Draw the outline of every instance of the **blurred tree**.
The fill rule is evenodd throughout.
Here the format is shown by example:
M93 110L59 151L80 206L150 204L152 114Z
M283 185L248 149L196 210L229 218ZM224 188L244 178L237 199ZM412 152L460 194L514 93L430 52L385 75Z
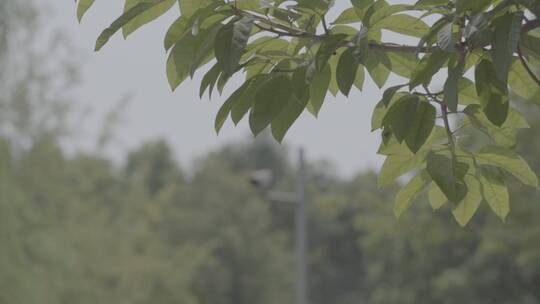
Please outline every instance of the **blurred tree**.
M267 132L263 132L260 136L256 137L252 142L239 143L229 144L215 152L218 158L224 159L231 167L234 171L245 174L251 173L255 170L266 169L272 169L275 182L280 181L290 173L290 165L287 158L287 149L277 144L271 139L271 135Z
M126 168L126 175L133 180L139 180L140 185L148 187L147 191L152 195L156 194L164 188L168 184L174 184L182 180L182 174L176 165L169 147L162 139L153 143L148 143L144 145L139 149L128 156L128 160Z

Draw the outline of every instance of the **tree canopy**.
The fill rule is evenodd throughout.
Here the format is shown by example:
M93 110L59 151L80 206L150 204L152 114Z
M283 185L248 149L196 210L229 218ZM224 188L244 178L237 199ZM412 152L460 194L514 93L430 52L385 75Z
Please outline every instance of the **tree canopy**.
M407 4L391 4L383 0L351 0L349 6L334 20L327 20L335 0L126 0L124 12L97 38L96 50L101 49L116 32L121 31L125 37L178 5L180 13L165 35L164 48L168 51L167 76L173 90L198 71L204 72L199 93L222 91L229 79L238 74L246 78L224 103L216 117L215 127L218 132L228 117L236 124L246 116L255 135L270 126L274 138L281 142L288 130L305 109L317 116L328 94L348 96L353 88L362 89L366 73L382 89L392 73L401 77L402 84L386 88L373 113L372 130L383 130L379 154L387 156L379 176L379 186L385 186L411 171L415 175L396 195L394 214L399 217L421 193L427 190L433 208L451 203L454 217L463 226L469 221L484 200L503 221L510 210L507 183L511 175L525 185L538 188L538 179L523 158L514 152L517 131L530 126L514 104L521 100L539 103L540 80L536 70L540 57L540 30L540 0L421 0ZM79 0L77 13L80 20L95 0ZM468 136L477 130L486 136L486 140L468 141ZM393 42L412 41L409 45Z

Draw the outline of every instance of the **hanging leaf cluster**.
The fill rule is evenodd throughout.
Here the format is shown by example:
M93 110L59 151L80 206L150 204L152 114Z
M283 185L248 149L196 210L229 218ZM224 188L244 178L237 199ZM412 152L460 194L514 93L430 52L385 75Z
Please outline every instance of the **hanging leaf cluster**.
M121 31L125 37L174 8L179 10L179 16L165 34L164 47L168 51L167 76L173 90L197 72L203 73L199 94L222 92L228 81L234 77L243 77L244 81L225 101L216 117L215 127L218 132L228 118L236 124L246 118L254 135L270 127L274 137L281 142L289 129L305 109L316 117L324 104L327 94L348 96L352 90L362 90L366 74L382 89L392 73L400 77L403 84L386 88L373 113L372 130L381 130L382 140L378 153L387 156L378 179L381 187L391 184L401 176L413 176L397 194L394 211L398 218L425 191L434 210L448 204L459 224L464 225L471 219L483 200L503 221L511 209L506 184L512 176L525 185L538 188L538 179L524 160L513 152L518 130L529 126L513 102L520 99L539 104L540 20L540 0L420 0L415 3L390 5L386 0L351 0L350 5L334 20L328 20L327 14L333 7L333 0L126 0L124 12L97 39L96 50L101 49L116 32ZM79 0L77 13L80 20L95 0ZM486 138L470 143L468 135L477 130ZM399 41L413 41L408 46Z

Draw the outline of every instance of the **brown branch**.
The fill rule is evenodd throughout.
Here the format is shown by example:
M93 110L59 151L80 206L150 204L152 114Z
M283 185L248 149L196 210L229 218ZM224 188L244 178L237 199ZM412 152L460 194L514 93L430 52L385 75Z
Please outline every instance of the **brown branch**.
M306 35L302 33L293 33L281 31L271 27L266 27L256 23L253 25L255 26L261 30L270 32L278 35L279 36L299 37L306 37Z
M270 20L254 14L233 8L236 15L241 16L248 15L257 21L266 25L270 28L255 24L258 28L274 33L280 36L307 38L318 40L322 40L326 38L329 30L324 19L323 20L323 26L325 29L325 35L320 35L311 33L298 29L286 26L273 22ZM419 53L430 53L438 49L438 47L421 47L409 45L400 45L384 43L378 43L370 42L368 46L370 50L385 52L412 53L414 54ZM522 28L522 33L526 33L532 30L540 27L540 20L536 19L537 20L528 21ZM351 42L345 40L341 47L351 46Z
M540 20L538 19L534 20L533 20L526 23L525 24L522 28L522 33L526 33L530 31L540 27Z
M538 77L531 69L528 65L524 57L519 44L518 45L517 50L518 56L523 66L528 73L531 78L535 81L538 86L540 86L540 80Z
M385 52L389 52L412 53L429 53L433 51L433 50L438 48L431 48L414 46L406 45L400 45L380 43L369 43L369 45L368 46L370 50L373 50Z

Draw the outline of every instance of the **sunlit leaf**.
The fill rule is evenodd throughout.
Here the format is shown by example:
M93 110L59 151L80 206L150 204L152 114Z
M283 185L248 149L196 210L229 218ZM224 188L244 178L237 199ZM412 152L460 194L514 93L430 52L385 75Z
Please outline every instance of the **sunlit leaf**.
M400 218L403 213L408 209L409 209L415 199L419 196L426 185L430 180L429 175L425 171L421 171L404 186L400 190L396 196L394 208L394 213L397 218Z
M490 165L502 168L513 175L523 183L523 184L538 188L538 179L536 175L525 161L525 160L510 150L501 147L493 146L488 146L483 148L475 155L479 162Z

